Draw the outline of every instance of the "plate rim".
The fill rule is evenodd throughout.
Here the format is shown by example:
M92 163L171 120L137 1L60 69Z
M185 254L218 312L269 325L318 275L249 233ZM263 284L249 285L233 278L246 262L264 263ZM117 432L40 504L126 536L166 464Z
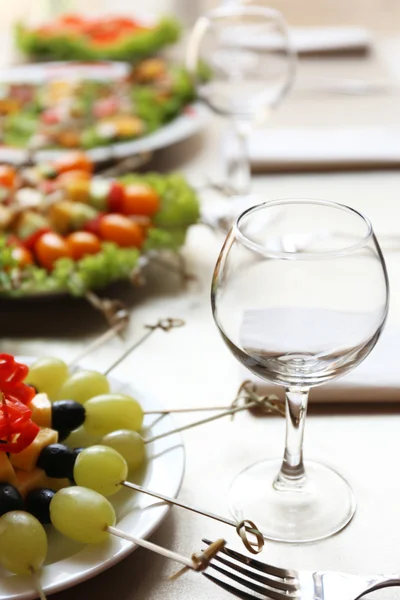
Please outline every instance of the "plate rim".
M85 545L76 553L69 557L44 566L42 576L50 576L60 563L66 566L73 565L77 562L77 557L88 554L90 559L91 550L96 555L96 549L110 555L102 561L91 561L85 564L85 570L75 573L64 573L64 578L49 585L43 584L43 590L47 596L72 588L79 584L89 580L117 564L139 547L134 544L122 539L113 537L106 545ZM171 497L176 498L182 486L186 467L186 452L182 435L178 432L166 438L171 442L171 449L178 446L180 453L175 457L176 469L176 478L174 482ZM1 582L2 578L0 573L0 600L30 600L37 597L31 578L25 578L15 575L6 576L10 581L27 583L25 590L20 592L2 593L1 588ZM165 504L157 507L157 513L148 526L143 525L141 535L133 534L143 539L149 539L165 519L173 505ZM143 397L148 403L148 407L163 408L162 404L155 398L137 389L125 378L109 376L110 383L117 382L121 385L129 387L133 396L138 397L140 404ZM20 355L16 355L15 359L28 364L39 357ZM165 425L170 424L167 430L172 429L175 422L172 416L168 415L160 421ZM133 511L123 516L121 520L116 523L118 527L125 530L123 523ZM84 363L77 368L87 368ZM157 490L162 494L164 490Z

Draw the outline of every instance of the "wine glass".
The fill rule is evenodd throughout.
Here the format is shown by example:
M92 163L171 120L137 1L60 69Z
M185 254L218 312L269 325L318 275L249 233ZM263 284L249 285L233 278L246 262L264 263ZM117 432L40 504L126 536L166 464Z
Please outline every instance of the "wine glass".
M223 245L214 272L211 298L214 318L224 340L236 358L259 377L286 388L286 443L283 460L265 460L252 465L237 476L229 490L230 511L239 519L252 518L266 538L286 542L307 542L325 538L341 530L352 519L356 506L353 493L345 479L328 466L315 461L303 462L303 437L309 389L344 375L357 366L375 346L387 317L389 297L389 285L384 259L369 220L354 209L329 201L287 199L267 202L248 209L237 218Z
M232 5L227 4L209 12L197 20L189 38L186 55L186 65L196 84L199 98L218 114L231 118L231 137L227 150L227 185L239 194L248 193L251 181L251 175L247 147L247 137L253 128L262 125L269 117L271 113L281 102L291 87L294 80L296 59L290 41L286 24L281 13L273 9L260 6Z

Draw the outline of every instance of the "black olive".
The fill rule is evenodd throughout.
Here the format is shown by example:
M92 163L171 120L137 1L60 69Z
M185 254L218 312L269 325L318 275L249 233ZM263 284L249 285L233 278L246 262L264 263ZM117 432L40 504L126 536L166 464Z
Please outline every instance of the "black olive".
M42 449L37 461L37 466L45 471L47 476L55 478L64 478L73 479L73 470L77 455L69 448L62 444L57 443L55 444L51 444Z
M24 503L21 495L19 491L13 486L7 483L0 483L0 516L10 511L17 510L24 510Z
M62 400L52 403L52 428L59 432L73 431L82 425L85 420L85 409L83 405L72 400Z
M40 489L35 489L29 492L25 500L25 510L35 517L43 524L51 524L50 513L50 503L55 493L52 489L42 488Z
M68 438L71 432L70 430L66 430L62 429L64 430L58 430L58 441L61 442Z

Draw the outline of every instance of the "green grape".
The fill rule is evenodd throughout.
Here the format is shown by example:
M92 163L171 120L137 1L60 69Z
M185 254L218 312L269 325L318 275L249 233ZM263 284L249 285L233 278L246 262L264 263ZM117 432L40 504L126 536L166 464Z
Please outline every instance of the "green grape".
M145 444L143 438L136 431L122 430L118 430L108 434L101 439L100 443L114 449L122 455L126 462L130 471L135 470L142 466L146 458Z
M0 519L0 564L6 569L16 574L20 575L31 574L32 570L35 571L39 570L46 558L48 545L46 532L41 524L35 517L24 511L12 511L4 514Z
M51 400L55 400L61 387L69 374L68 367L64 361L53 357L43 357L34 362L29 368L29 372L25 380L25 383L33 385L38 392L45 393L48 395Z
M84 448L100 443L101 436L93 436L89 435L85 428L82 426L77 429L71 432L67 438L62 443L72 448Z
M143 411L139 403L134 399L128 395L116 393L100 395L92 398L85 403L86 415L84 426L89 434L102 436L119 429L127 429L135 431L140 431L143 420Z
M116 493L122 486L122 482L126 480L128 472L128 467L126 462L122 455L112 448L100 445L94 445L80 452L76 460L74 467L74 479L77 485L86 487L99 493L105 496L110 496Z
M116 515L113 507L105 497L95 491L78 486L73 486L68 488L64 488L56 493L50 503L50 516L53 526L62 534L76 541L83 543L100 543L105 541L108 537L107 527L116 525Z
M88 370L80 370L71 375L64 383L59 391L58 395L59 399L70 399L83 404L92 397L103 394L107 394L110 390L109 384L106 376L96 371Z

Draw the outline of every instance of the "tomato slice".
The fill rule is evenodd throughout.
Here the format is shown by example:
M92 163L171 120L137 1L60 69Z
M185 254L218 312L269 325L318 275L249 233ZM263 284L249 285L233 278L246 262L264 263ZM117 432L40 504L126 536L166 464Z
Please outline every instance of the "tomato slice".
M76 14L64 14L58 19L58 23L70 25L75 26L81 26L83 25L88 21L82 17Z

